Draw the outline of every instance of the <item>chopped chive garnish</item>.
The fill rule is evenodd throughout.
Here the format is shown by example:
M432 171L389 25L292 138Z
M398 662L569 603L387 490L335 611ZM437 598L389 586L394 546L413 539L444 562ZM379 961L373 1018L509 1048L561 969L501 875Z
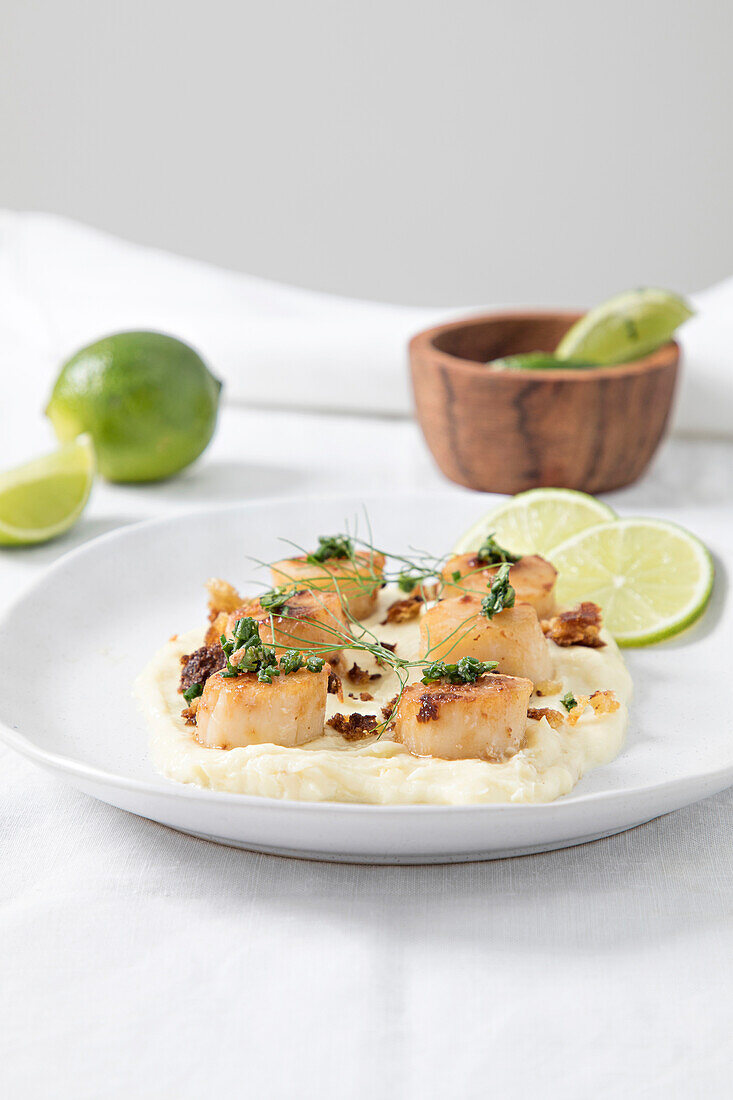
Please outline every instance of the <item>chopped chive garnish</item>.
M461 658L457 663L447 663L441 660L430 663L423 669L422 682L428 684L442 681L453 684L464 684L473 683L480 677L486 673L494 671L498 663L497 661L483 662L469 656Z
M292 588L280 587L264 593L259 597L259 601L262 608L272 613L277 613L283 610L295 590Z
M489 619L504 609L513 607L515 603L515 591L509 583L510 564L506 563L499 568L487 594L481 601L482 613Z
M195 683L183 692L183 696L187 703L189 704L195 699L201 696L203 692L203 685L200 683Z
M560 701L568 713L569 712L578 705L577 701L573 693L569 691L562 697Z
M489 533L476 553L476 557L480 562L488 564L515 563L520 560L521 555L516 555L499 545L495 539L493 533Z
M281 657L279 663L274 648L263 643L260 637L258 624L250 616L236 621L231 640L222 635L221 643L226 659L226 667L221 675L226 678L231 678L246 672L255 673L259 682L272 683L274 677L296 671L304 667L311 672L320 672L325 662L322 658L306 655L296 650L288 650ZM238 658L235 665L231 659L235 652Z
M349 537L341 535L333 536L319 536L319 547L314 551L306 555L306 561L315 564L319 564L331 559L354 559L354 547L353 542Z

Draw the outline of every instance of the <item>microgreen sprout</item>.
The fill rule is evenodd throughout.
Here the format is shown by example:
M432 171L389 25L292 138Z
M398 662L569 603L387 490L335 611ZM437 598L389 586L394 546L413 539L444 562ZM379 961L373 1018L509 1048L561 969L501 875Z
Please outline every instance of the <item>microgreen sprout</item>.
M515 602L515 591L509 583L510 564L506 563L499 568L487 594L481 601L482 613L489 619L504 609L513 607Z
M481 562L491 565L505 563L517 563L520 559L521 555L516 555L499 545L492 532L486 536L484 541L477 551L475 557Z
M498 662L494 661L482 662L471 656L462 657L457 663L447 663L441 660L435 661L425 666L423 670L422 681L425 685L442 681L452 684L466 684L473 683L486 673L492 672L496 669Z

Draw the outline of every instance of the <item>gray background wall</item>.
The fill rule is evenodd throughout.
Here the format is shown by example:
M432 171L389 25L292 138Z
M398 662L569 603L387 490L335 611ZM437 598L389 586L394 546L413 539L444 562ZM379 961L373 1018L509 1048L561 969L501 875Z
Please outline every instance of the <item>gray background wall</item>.
M138 240L246 271L316 288L379 299L430 304L525 301L585 304L628 285L658 283L689 291L733 272L733 148L731 142L733 7L728 0L568 0L449 1L368 0L123 0L0 0L0 88L3 136L0 145L0 205L56 211Z

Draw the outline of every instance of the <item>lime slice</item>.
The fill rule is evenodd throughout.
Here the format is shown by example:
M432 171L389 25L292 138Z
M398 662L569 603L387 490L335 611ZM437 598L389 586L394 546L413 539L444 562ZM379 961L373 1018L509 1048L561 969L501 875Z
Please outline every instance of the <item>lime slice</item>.
M75 522L84 508L89 496L94 476L94 454L90 436L83 436L49 455L0 474L0 545L28 545L46 541L68 530Z
M599 365L618 363L642 357L669 341L677 328L693 315L693 310L684 299L668 291L652 288L645 288L621 293L588 312L569 329L554 352L558 359L590 360Z
M599 523L615 519L615 514L609 506L589 495L573 490L557 488L539 488L520 493L481 518L459 539L454 548L455 553L467 553L478 549L488 534L493 533L500 544L515 553L524 554L537 553L547 557L561 543L582 530Z
M603 608L605 624L621 646L639 646L653 643L676 634L696 620L705 608L712 590L714 570L710 555L701 542L684 529L668 522L646 519L620 519L590 528L569 539L553 552L553 563L559 571L557 598L561 605L573 605L585 598L597 603Z

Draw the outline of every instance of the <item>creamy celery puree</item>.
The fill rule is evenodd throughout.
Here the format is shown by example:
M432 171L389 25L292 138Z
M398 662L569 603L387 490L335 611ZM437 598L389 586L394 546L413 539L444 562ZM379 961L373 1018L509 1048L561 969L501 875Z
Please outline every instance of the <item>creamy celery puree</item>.
M604 631L605 648L559 647L547 640L555 667L554 679L562 683L561 691L551 696L532 696L531 707L563 710L559 700L565 692L588 695L597 690L612 690L621 706L616 711L598 716L588 707L575 726L565 724L555 731L545 719L529 719L522 749L501 763L472 759L451 761L413 756L387 735L352 742L331 731L303 746L256 745L225 750L201 746L194 737L195 727L187 726L180 713L185 704L177 690L181 670L180 657L202 645L204 630L195 630L170 640L155 656L138 679L136 693L151 728L150 751L154 766L170 779L208 789L294 800L398 804L545 803L568 793L590 769L613 760L623 746L632 682L616 644ZM382 672L382 678L365 685L353 685L343 677L343 701L329 694L326 717L338 712L380 713L381 706L393 698L399 685L393 672L377 666L368 652L346 651L347 668L354 662L371 672ZM392 587L381 592L376 614L364 623L383 641L397 644L398 655L410 659L418 657L419 621L381 625L389 605L401 595ZM362 702L357 695L366 689L375 696L373 702ZM419 670L411 670L411 680L420 679Z

